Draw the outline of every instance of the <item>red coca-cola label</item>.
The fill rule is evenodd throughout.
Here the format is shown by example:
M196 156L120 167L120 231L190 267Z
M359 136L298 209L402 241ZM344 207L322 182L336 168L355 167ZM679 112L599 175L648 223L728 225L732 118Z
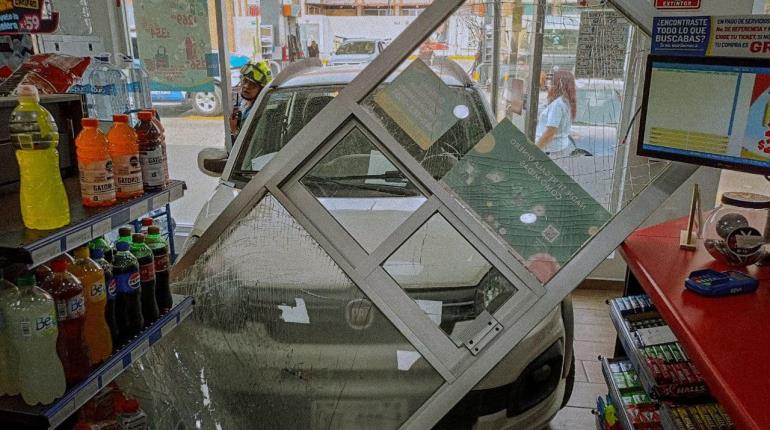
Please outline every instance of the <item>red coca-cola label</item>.
M155 272L163 272L168 270L169 264L169 258L168 254L164 255L155 256L154 260Z
M154 261L140 266L140 272L141 282L149 282L155 280L155 270Z

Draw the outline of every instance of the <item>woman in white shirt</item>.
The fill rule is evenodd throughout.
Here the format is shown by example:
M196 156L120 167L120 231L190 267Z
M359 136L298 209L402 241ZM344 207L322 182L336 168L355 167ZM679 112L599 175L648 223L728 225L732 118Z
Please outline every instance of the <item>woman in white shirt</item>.
M571 127L576 114L576 88L574 75L570 72L560 70L553 73L552 83L548 87L548 105L540 115L536 131L536 145L553 159L569 156L573 149L570 137Z

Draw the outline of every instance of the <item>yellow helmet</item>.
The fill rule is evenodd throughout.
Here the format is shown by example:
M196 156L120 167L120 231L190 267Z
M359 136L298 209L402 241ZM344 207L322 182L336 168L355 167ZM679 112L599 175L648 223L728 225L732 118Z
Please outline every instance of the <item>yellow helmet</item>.
M258 61L256 62L248 62L240 69L241 79L247 79L256 83L264 87L272 81L272 76L271 71L266 61Z

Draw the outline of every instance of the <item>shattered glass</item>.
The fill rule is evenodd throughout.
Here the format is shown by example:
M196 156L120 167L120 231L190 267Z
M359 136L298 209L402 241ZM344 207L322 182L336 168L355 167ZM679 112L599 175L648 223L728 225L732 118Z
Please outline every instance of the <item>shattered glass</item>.
M464 328L484 311L493 313L516 292L516 288L440 215L435 214L383 263L383 268L445 333L454 339L460 339Z
M269 195L224 233L173 286L174 292L195 297L195 313L163 342L146 355L138 369L121 384L131 394L139 398L155 429L232 429L267 428L327 429L398 428L445 382L273 196Z

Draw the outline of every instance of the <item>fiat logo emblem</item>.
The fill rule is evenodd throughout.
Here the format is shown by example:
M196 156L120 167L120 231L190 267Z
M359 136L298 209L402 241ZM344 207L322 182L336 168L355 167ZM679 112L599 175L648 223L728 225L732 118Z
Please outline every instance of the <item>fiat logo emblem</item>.
M351 301L346 305L345 312L346 321L350 327L356 330L363 330L368 328L373 324L375 309L373 304L369 300L363 299L356 299Z

